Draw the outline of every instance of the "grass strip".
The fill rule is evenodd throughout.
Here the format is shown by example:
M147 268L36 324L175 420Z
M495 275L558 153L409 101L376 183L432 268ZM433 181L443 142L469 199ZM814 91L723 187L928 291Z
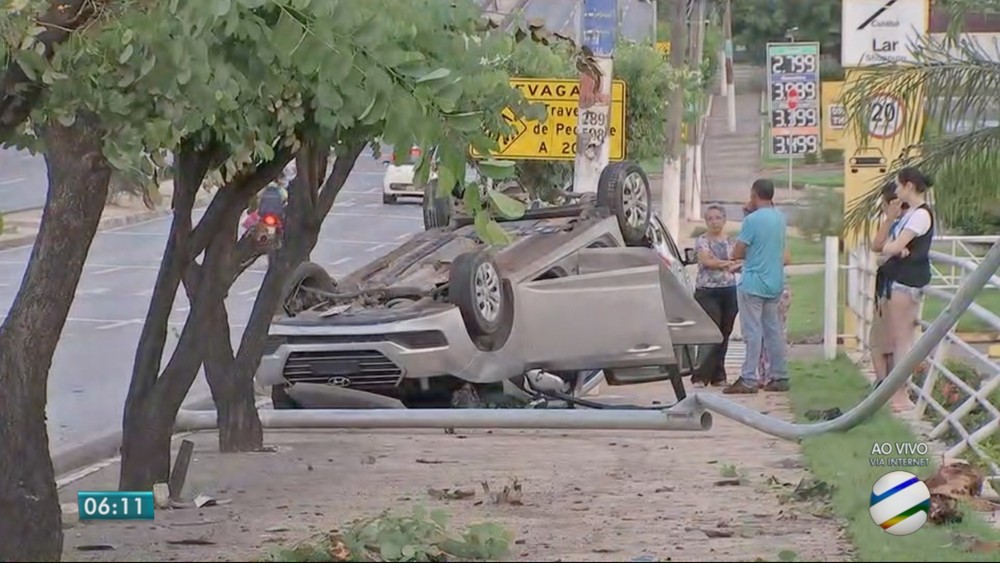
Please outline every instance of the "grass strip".
M976 513L967 508L963 510L965 517L962 523L944 526L928 523L912 535L899 537L886 533L872 521L869 512L869 500L873 484L886 473L896 470L907 470L925 480L937 469L932 465L924 467L896 468L872 465L870 461L874 443L916 444L919 440L904 422L894 417L884 408L868 421L846 433L827 434L803 440L802 449L806 462L814 477L833 486L832 507L836 514L845 521L848 536L856 549L856 560L872 562L881 561L997 561L997 553L972 553L965 547L973 539L989 542L1000 541L1000 531L995 530ZM805 412L815 409L823 410L836 407L846 412L863 399L870 390L870 385L848 358L841 356L833 361L790 361L792 380L790 396L797 421L806 422Z

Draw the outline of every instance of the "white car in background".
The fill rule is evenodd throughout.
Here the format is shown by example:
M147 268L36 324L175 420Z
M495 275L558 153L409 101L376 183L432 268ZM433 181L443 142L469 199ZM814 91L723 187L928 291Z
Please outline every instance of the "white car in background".
M420 147L412 147L407 156L399 162L395 161L393 151L391 147L383 151L382 161L386 168L383 178L383 187L382 198L384 204L395 204L399 197L424 199L424 188L415 186L415 167L422 154ZM475 181L478 177L474 167L467 166L465 179L466 183ZM435 161L432 165L428 180L429 182L437 180L437 167Z
M398 197L410 197L423 199L423 187L416 187L414 183L415 167L422 153L420 147L413 147L403 161L396 162L391 148L383 153L383 162L386 166L383 182L383 203L388 204L396 203ZM433 180L437 178L436 167L433 167L428 180Z

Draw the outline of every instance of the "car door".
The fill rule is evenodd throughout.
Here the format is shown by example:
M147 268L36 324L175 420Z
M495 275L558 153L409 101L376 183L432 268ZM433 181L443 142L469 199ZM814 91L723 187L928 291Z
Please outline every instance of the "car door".
M530 365L549 369L576 370L616 367L673 365L677 363L671 331L666 329L668 314L664 304L661 277L671 277L657 258L645 248L596 248L579 251L578 272L566 276L520 283L514 289L514 338L516 346Z
M650 246L664 261L673 275L681 282L687 294L693 296L694 292L694 283L684 263L681 252L669 231L657 214L653 213L651 217L649 233L648 237ZM681 374L690 375L697 366L698 349L697 345L679 345L675 342L675 354L679 359ZM693 338L690 336L685 339Z
M650 246L665 262L673 274L688 288L690 293L694 293L694 285L689 273L685 267L682 254L672 236L656 213L652 213L648 237Z

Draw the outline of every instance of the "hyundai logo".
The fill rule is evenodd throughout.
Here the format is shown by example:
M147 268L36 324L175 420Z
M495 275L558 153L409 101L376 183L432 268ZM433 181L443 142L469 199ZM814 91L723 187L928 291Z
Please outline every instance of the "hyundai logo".
M342 387L347 387L351 384L351 380L348 378L340 376L333 377L328 379L327 383L335 386Z

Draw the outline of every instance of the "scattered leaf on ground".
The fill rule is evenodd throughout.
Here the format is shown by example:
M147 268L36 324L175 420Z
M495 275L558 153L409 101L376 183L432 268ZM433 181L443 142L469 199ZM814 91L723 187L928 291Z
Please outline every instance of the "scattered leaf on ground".
M494 504L501 504L522 505L522 488L518 478L512 478L510 484L504 486L502 490L496 491L491 491L490 484L486 481L482 481L482 487L486 496L492 500Z
M456 488L452 489L439 489L429 488L427 492L429 496L437 500L460 500L475 497L475 490L461 489Z

